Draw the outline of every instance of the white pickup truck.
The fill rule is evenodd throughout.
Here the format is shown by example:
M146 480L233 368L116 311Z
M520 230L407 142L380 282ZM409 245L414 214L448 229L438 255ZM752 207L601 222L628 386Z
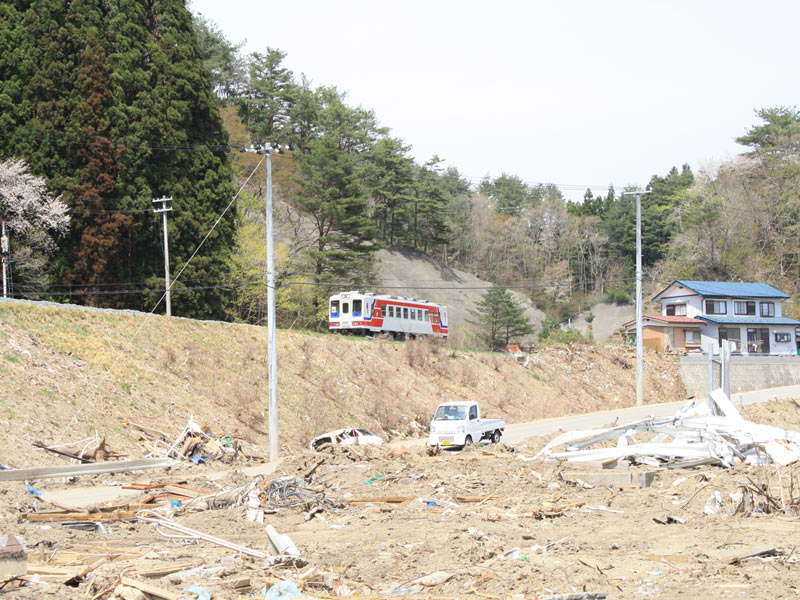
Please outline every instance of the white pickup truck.
M462 401L446 402L439 405L430 424L430 429L428 445L435 446L458 446L462 447L487 438L493 443L498 443L505 428L505 419L489 419L481 418L477 402Z

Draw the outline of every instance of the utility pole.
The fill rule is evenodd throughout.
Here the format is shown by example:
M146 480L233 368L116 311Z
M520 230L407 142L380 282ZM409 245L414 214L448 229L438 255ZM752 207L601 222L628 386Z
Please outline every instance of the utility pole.
M271 155L272 149L266 144L262 148L261 144L246 149L243 145L239 147L239 152L254 152L258 154L265 154L266 195L265 205L266 251L267 298L268 356L268 425L270 452L270 461L278 460L280 454L279 437L277 356L275 301L275 286L273 232L272 166ZM280 154L284 152L281 148L274 146Z
M167 206L167 202L172 202L172 197L161 197L163 198L151 200L154 203L161 203L161 207L152 209L154 213L162 213L163 219L164 254L166 298L166 315L171 317L171 289L169 265L168 239L167 218L167 212L172 211L171 207Z
M279 444L278 399L276 328L275 301L275 284L274 261L273 234L272 176L271 148L266 147L266 242L266 251L268 331L268 373L270 461L278 460L280 451Z
M9 253L9 240L6 231L5 222L3 222L1 226L0 235L0 251L2 263L2 276L3 298L7 298L8 289L7 280L7 261Z
M642 331L642 322L643 318L642 309L643 300L642 295L642 251L641 228L641 195L650 191L637 191L633 192L623 192L623 195L636 195L636 405L640 406L644 404L643 348Z

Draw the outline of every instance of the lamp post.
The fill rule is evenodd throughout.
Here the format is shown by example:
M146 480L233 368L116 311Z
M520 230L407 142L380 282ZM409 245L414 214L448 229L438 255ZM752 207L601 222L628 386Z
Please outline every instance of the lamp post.
M265 210L266 240L267 310L268 346L268 424L270 451L269 456L271 461L277 460L280 454L279 439L277 357L276 332L274 255L273 226L272 172L271 149L267 146L256 145L249 148L240 145L239 152L254 152L258 154L265 153L265 179L266 187Z

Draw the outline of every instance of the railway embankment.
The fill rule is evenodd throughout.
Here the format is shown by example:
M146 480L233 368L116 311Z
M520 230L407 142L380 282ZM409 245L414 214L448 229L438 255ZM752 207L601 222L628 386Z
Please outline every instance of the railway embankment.
M267 455L267 334L263 327L123 312L99 311L76 307L9 301L0 303L0 433L7 443L3 463L18 466L31 464L31 444L38 441L53 444L74 441L98 432L112 450L140 458L146 448L131 432L131 422L177 435L191 417L217 434L240 438L252 454ZM505 417L510 423L633 405L635 401L635 362L633 348L604 345L552 346L533 353L524 366L508 355L477 352L428 340L396 342L282 330L277 335L281 445L286 451L302 447L314 436L330 429L358 425L388 437L414 434L426 426L432 410L445 399L478 400L487 416ZM677 401L686 396L676 359L647 353L646 388L648 401ZM50 459L43 453L36 453L37 463Z

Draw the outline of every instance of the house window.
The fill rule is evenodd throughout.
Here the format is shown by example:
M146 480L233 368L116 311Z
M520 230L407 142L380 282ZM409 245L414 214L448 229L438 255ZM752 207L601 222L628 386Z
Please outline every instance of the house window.
M671 304L666 306L666 316L686 316L687 312L686 304Z
M723 345L723 341L728 340L733 342L733 351L737 352L741 352L741 330L738 328L719 327L719 343L721 347Z
M705 304L706 308L706 314L713 315L722 315L727 314L727 301L706 300Z
M750 353L765 354L770 354L769 335L769 328L747 328L747 340L748 350Z
M688 330L684 330L685 334L685 342L687 345L691 344L698 345L701 343L701 339L700 332L697 330L686 329Z
M756 312L755 305L755 301L735 301L734 304L734 314L739 315L755 316Z
M762 302L760 305L760 317L775 317L775 307L773 302Z
M775 335L775 341L781 343L785 343L790 342L790 335L789 333L781 332L776 332Z

